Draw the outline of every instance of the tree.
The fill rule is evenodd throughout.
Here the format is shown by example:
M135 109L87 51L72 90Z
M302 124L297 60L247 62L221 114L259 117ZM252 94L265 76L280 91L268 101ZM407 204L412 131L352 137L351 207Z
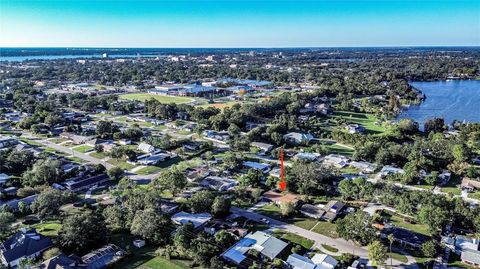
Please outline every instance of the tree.
M231 205L231 201L223 196L216 196L214 200L212 206L212 214L216 217L223 217L229 214Z
M236 240L235 236L231 233L225 230L220 230L222 231L217 232L214 237L215 237L215 241L218 246L220 246L225 249L232 245L236 242Z
M60 161L56 160L48 159L43 159L45 160L40 160L35 163L32 168L24 173L22 177L22 181L23 185L29 186L48 185L59 182L62 177L61 165Z
M287 183L287 187L290 191L308 195L317 195L320 193L325 191L326 187L326 181L332 177L331 171L317 163L309 163L298 161L300 162L294 162L291 168L287 171L287 175L286 179Z
M182 191L186 186L188 182L185 176L180 170L171 168L171 169L166 170L161 172L158 178L155 179L154 184L160 188L161 189L166 189L171 191L174 196L180 191Z
M240 184L247 187L249 186L254 187L258 187L261 183L261 181L263 177L263 173L260 171L256 169L249 169L246 175L243 175L240 179Z
M64 219L61 230L59 231L58 240L59 243L62 248L74 252L82 252L90 249L104 242L107 234L104 221L99 215L89 210L80 213L69 215Z
M14 215L10 212L6 211L2 211L1 213L0 211L0 236L3 238L8 233L12 232L12 228L11 226L15 219Z
M438 206L430 205L426 204L428 205L423 205L420 209L418 215L418 217L421 223L426 224L431 232L435 233L442 229L443 226L447 220L448 212L447 210Z
M141 210L137 211L131 225L130 230L133 235L139 236L155 244L159 244L161 245L166 244L169 240L169 236L172 229L172 224L169 218L165 215L160 215L156 213L153 209L147 208L149 209Z
M391 268L393 268L393 263L392 265L393 260L392 255L393 254L392 251L392 245L395 241L395 238L393 234L389 234L387 237L388 241L389 241L389 245L390 257Z
M424 129L426 133L435 132L441 132L445 130L446 129L445 125L444 120L443 118L435 118L431 119L425 120Z
M470 153L467 147L463 144L454 144L452 148L452 154L454 158L455 161L459 163L464 162L468 160L470 156Z
M342 219L340 219L336 222L337 226L337 232L339 236L345 239L357 242L363 245L370 243L375 236L375 231L372 225L372 221L370 216L366 213L362 211L359 211L354 213L349 214Z
M387 258L387 249L380 241L376 240L374 241L368 245L368 257L372 264L376 266L384 264Z
M115 166L108 170L107 173L110 179L113 180L118 180L122 178L124 174L124 170L119 167Z
M211 243L211 238L208 237L208 234L204 233L199 233L197 237L193 240L192 240L190 252L190 256L192 256L195 262L201 265L206 267L211 258L215 256L218 251L218 247Z
M281 214L285 217L286 217L290 215L295 212L295 208L293 204L294 203L288 202L283 202L280 204Z
M173 240L173 242L177 250L181 253L185 255L190 249L191 243L192 241L195 237L195 231L194 226L191 222L183 224L181 227L179 227L175 233Z
M126 220L125 219L125 215L123 210L120 206L116 205L112 205L105 208L102 212L103 218L105 219L105 223L109 225L111 229L115 230L116 229L120 229L125 228L125 224Z
M75 195L67 190L63 192L52 188L47 188L39 194L35 200L31 205L31 210L35 213L42 219L55 216L59 214L60 207L64 204L72 201L75 199Z
M209 269L224 269L225 267L225 265L221 259L217 257L212 257L210 260L210 265Z
M424 256L427 257L431 258L436 256L439 247L437 241L432 239L426 242L421 245L421 249Z
M188 207L195 213L208 212L210 212L213 201L215 197L213 193L207 190L202 190L204 191L197 192L193 194L187 202Z

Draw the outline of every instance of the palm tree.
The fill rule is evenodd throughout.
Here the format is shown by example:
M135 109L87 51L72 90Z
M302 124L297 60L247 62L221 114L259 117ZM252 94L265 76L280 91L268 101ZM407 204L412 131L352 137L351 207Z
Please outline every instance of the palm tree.
M392 262L393 264L392 255L392 245L395 240L395 236L394 238L393 234L389 234L387 237L388 240L390 244L389 247L390 245L390 260L391 268L393 268Z

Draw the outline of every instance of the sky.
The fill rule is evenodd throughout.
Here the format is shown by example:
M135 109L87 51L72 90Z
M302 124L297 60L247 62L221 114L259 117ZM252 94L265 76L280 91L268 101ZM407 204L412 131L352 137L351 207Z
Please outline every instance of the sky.
M266 0L262 1L244 0L178 0L174 1L152 0L0 0L0 47L151 47L158 48L181 47L193 48L242 47L340 47L389 46L480 46L480 0L295 0Z

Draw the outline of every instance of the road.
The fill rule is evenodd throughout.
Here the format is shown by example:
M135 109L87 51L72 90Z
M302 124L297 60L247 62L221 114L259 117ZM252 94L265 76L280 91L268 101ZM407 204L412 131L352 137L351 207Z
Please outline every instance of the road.
M331 238L294 225L283 222L252 211L243 209L236 207L232 207L231 210L232 214L250 219L258 222L262 222L262 219L266 219L271 227L270 230L274 230L278 229L285 230L291 233L297 234L301 236L312 240L315 242L313 248L318 248L325 252L323 247L320 245L324 244L332 246L338 249L340 253L352 253L364 259L368 259L368 251L366 247L360 247L356 246L352 243L340 238ZM405 268L418 268L415 259L407 255L408 263L404 264L396 260L392 260L392 264L398 267ZM390 259L385 263L390 265Z

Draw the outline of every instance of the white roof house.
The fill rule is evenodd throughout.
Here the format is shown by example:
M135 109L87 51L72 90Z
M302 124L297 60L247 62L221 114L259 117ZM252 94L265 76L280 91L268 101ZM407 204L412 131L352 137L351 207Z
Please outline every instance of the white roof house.
M271 235L260 231L254 233L250 233L243 238L241 240L231 247L221 255L223 258L234 263L238 265L246 258L246 254L250 249L254 249L261 253L263 256L267 257L272 260L279 255L288 244L281 240L276 238Z
M152 146L152 145L145 143L140 143L138 146L138 150L139 150L146 153L151 153L155 151L155 147Z
M324 254L316 254L310 259L306 257L302 256L298 254L293 254L288 257L287 262L291 267L293 269L331 269L335 268L338 263L334 258L328 255Z
M213 176L207 176L200 184L200 185L219 191L224 191L232 188L238 185L238 181L228 178Z
M349 158L346 157L341 155L334 154L330 154L330 155L325 156L323 160L323 164L328 165L330 165L338 168L342 168L348 165L349 163Z
M4 173L0 173L0 185L7 183L10 179L10 176Z
M184 212L183 211L175 214L171 217L171 220L175 223L179 225L182 225L189 222L193 224L195 229L201 226L202 226L206 223L212 219L212 215L208 213L198 213L196 214Z
M336 267L338 263L338 261L331 256L330 255L322 254L316 254L312 257L312 261L317 265L316 269L332 269Z
M381 169L380 174L381 177L384 177L390 174L403 174L406 172L402 169L387 165Z
M362 162L352 161L349 165L360 170L361 172L366 173L372 173L375 171L376 167L376 165L372 163L366 162Z

